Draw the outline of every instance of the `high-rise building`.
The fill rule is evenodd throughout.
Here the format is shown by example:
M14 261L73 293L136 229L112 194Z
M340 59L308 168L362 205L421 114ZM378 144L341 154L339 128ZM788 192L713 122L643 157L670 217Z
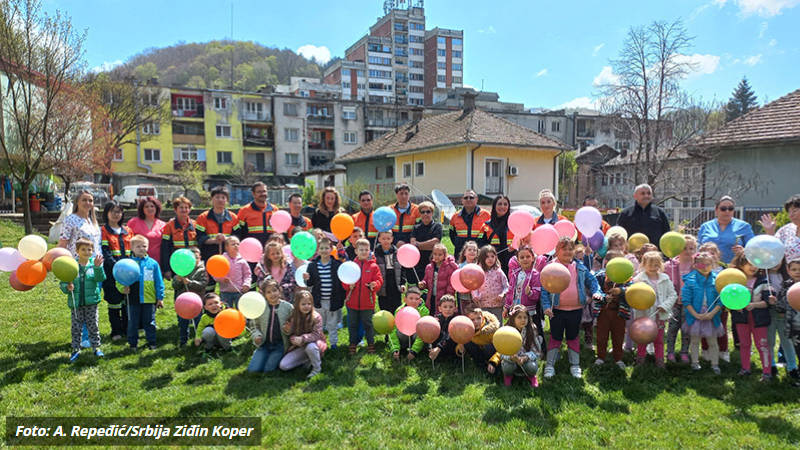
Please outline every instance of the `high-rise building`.
M437 28L425 32L424 55L424 101L425 105L433 104L433 94L435 89L444 89L459 88L463 86L463 31Z

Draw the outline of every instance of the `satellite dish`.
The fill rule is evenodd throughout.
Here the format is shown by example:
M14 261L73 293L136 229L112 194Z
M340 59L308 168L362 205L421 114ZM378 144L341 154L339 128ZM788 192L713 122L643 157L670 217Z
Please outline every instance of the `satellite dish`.
M431 194L433 200L436 205L442 212L448 219L457 212L456 208L447 196L441 191L437 189L434 189Z
M542 213L539 209L533 206L527 205L518 205L513 207L512 206L511 210L514 211L518 210L525 211L529 213L535 218L539 217Z

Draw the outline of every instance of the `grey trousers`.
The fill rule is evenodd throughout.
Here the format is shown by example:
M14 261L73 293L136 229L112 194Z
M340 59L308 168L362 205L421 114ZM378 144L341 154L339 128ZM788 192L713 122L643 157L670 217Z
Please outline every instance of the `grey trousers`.
M202 334L202 340L206 349L207 350L212 350L216 345L224 349L229 349L231 346L231 339L223 338L217 334L213 326L208 326L203 329Z
M328 333L329 339L331 345L338 345L338 325L342 318L342 310L340 309L336 311L330 311L330 301L321 301L321 305L322 307L319 312L323 320L323 326Z
M279 364L279 368L284 371L288 371L306 363L310 362L314 370L321 371L321 354L316 342L311 342L300 348L297 348L285 354Z
M100 336L98 322L98 304L81 306L71 310L71 343L73 351L80 350L80 346L83 326L85 325L88 331L89 338L92 348L97 349L100 345Z
M536 361L529 360L524 363L521 369L516 363L509 361L502 360L501 363L501 368L504 376L509 376L519 374L527 376L534 376L537 374L538 366Z

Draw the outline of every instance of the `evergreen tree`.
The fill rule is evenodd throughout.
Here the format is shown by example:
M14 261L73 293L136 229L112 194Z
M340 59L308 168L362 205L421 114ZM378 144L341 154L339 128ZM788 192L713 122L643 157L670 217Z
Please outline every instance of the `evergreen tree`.
M746 78L743 78L734 91L731 98L726 106L726 122L737 118L758 107L757 98Z

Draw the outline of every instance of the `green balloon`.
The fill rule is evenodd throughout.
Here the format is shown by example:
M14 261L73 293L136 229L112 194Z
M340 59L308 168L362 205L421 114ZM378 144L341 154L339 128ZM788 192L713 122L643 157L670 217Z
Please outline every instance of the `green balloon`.
M195 267L196 261L194 253L188 249L181 249L174 252L170 257L170 267L175 274L181 276L186 276L190 274Z
M77 261L70 256L62 256L57 258L52 262L51 267L52 272L60 281L68 283L72 282L77 278L79 271L79 267Z
M661 250L667 257L672 258L676 257L683 251L686 244L684 236L679 233L671 231L664 234L660 239L659 245Z
M393 315L389 312L384 310L378 312L373 315L373 326L377 334L389 334L395 327L394 323L394 319Z
M317 243L313 235L308 232L304 231L296 234L291 238L290 247L292 254L297 258L303 260L307 260L311 258L316 251Z
M625 283L633 276L634 271L634 267L632 262L626 258L622 257L617 257L609 261L606 267L606 278L612 281L612 282L620 284Z
M720 297L723 305L727 308L733 310L740 310L746 307L751 302L751 296L750 292L746 287L739 284L730 284L725 286L720 293Z

